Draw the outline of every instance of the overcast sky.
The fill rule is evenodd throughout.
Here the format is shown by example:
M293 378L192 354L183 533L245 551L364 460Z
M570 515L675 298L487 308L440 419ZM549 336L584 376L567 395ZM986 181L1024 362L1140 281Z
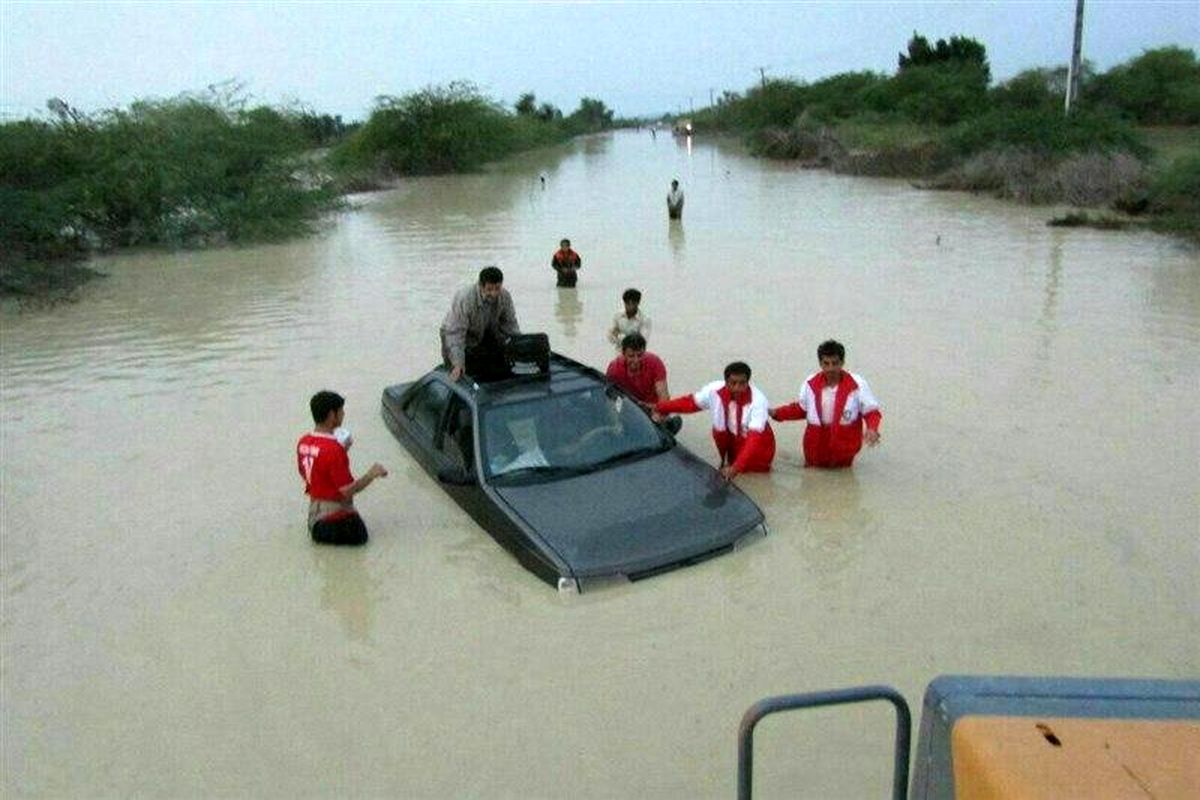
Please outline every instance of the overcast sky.
M511 104L525 90L570 112L582 96L598 97L623 116L682 111L707 105L710 91L743 90L765 76L813 80L850 70L895 71L897 55L915 30L932 40L962 34L985 43L996 80L1003 80L1026 68L1067 63L1070 57L1075 1L997 2L598 2L584 3L478 2L409 3L405 2L0 2L0 114L9 119L41 113L49 97L59 97L88 112L127 104L138 98L165 98L231 79L241 81L254 102L277 104L295 102L349 119L365 119L377 95L397 95L458 79L474 81L489 97ZM1195 0L1086 0L1083 55L1103 71L1150 48L1172 44L1200 50L1200 3Z

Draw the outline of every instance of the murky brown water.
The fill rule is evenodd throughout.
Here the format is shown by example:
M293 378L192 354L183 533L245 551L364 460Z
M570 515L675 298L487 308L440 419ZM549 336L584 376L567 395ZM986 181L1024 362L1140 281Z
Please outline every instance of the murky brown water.
M522 158L486 175L425 179L367 198L318 237L282 245L198 253L125 255L99 264L112 274L71 306L2 316L3 794L60 796L730 797L735 787L737 722L748 705L767 695L879 682L895 684L918 709L924 684L942 672L1194 677L1200 670L1200 411L1200 254L1159 236L1047 229L1047 211L762 162L701 140L690 154L668 137L628 132ZM766 512L773 535L739 553L643 582L577 597L558 597L488 538L395 443L378 417L381 387L418 375L438 359L436 328L451 294L487 261L503 266L524 328L548 330L557 349L600 366L611 356L603 332L625 286L638 285L677 394L716 377L727 360L745 358L773 403L787 402L814 366L816 342L836 335L884 403L884 442L847 473L802 470L798 424L777 427L782 450L773 474L740 479ZM762 796L883 797L890 784L890 711L870 707L772 718L757 732L756 785ZM308 426L307 397L324 386L346 394L358 468L378 459L393 470L359 499L374 540L361 551L318 550L307 542L293 442ZM556 291L548 260L563 235L585 258L578 291ZM663 197L677 174L689 198L682 227L668 228ZM711 459L705 422L692 417L682 439Z

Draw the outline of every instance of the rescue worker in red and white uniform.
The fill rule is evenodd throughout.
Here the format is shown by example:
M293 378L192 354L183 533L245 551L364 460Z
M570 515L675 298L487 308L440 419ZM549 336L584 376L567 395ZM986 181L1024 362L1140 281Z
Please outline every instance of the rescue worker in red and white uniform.
M770 470L776 448L774 435L768 420L769 404L765 395L756 387L750 385L751 369L745 362L733 362L724 369L724 381L713 381L692 394L657 402L654 407L654 417L657 422L668 413L693 413L703 410L710 410L712 422L712 434L721 462L721 474L730 481L743 472L766 472Z
M821 369L807 378L801 388L797 402L771 409L770 418L779 421L806 419L808 423L802 440L806 467L842 468L851 466L864 441L871 447L880 441L879 429L882 417L878 401L863 377L844 370L845 347L837 341L827 340L819 346L817 352Z

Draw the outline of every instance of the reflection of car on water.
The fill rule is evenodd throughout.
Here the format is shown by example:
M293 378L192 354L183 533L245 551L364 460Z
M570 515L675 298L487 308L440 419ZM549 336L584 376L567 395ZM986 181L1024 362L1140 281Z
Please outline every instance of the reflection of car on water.
M635 580L727 552L742 539L765 532L762 513L752 500L655 424L637 403L595 370L557 354L550 354L540 371L480 385L468 379L452 382L443 366L414 381L385 388L382 400L384 421L408 451L481 526L537 576L561 589L577 590L593 579L620 577Z

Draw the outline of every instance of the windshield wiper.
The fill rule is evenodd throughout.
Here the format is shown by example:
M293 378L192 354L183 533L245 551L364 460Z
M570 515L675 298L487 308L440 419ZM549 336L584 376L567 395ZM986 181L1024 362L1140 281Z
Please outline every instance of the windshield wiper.
M654 446L648 446L640 447L618 453L593 463L589 465L589 469L597 469L637 457L660 453L668 449L669 444L665 443Z
M503 472L493 476L493 480L505 480L515 477L563 477L580 474L584 470L579 467L571 466L531 465Z

